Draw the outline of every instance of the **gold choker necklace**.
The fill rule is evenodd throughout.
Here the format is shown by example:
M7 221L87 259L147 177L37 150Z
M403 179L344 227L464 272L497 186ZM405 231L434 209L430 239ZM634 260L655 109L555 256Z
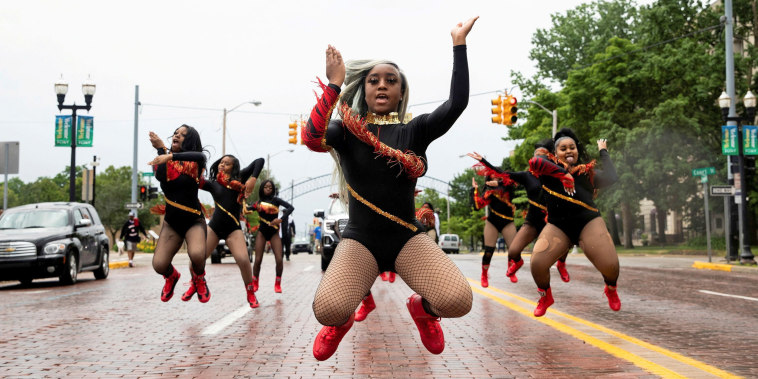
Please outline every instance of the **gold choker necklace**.
M412 119L412 115L410 113L406 113L403 121L401 123L397 112L392 112L387 115L377 115L374 113L368 113L366 117L366 122L369 124L381 125L398 124L406 124Z

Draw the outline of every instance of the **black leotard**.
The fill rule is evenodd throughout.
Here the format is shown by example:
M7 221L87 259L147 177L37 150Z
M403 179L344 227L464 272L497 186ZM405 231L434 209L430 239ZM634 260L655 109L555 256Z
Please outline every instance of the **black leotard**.
M563 167L546 158L538 157L530 159L530 170L539 177L545 191L545 198L548 211L548 222L560 228L569 238L574 245L578 244L580 234L585 225L595 218L601 216L594 202L595 190L603 188L612 184L618 179L616 171L607 149L599 151L601 170L594 167L584 174L571 174L574 178L575 193L570 197L564 190L564 186L561 179L568 171Z
M172 162L168 162L172 169L167 169L167 163L153 166L156 178L160 183L166 202L166 211L164 221L178 234L183 238L188 230L195 225L201 225L204 229L206 225L203 214L202 207L198 198L199 174L196 169L198 165L191 165L195 168L190 168L189 162L203 162L205 158L202 152L177 152L172 154Z
M539 234L546 224L546 219L547 211L541 181L530 172L528 171L508 172L504 171L499 168L494 166L485 159L480 160L484 165L497 172L507 174L509 178L523 186L525 188L529 202L525 223L535 228Z
M488 209L487 220L500 232L510 223L514 221L514 213L513 206L511 202L514 193L514 189L512 185L492 187L486 186L483 194L479 194L477 188L471 188L470 193L475 209L480 209L488 205Z
M248 208L258 211L260 224L259 230L267 242L270 241L273 236L278 233L278 226L274 226L271 222L277 218L281 207L285 208L282 212L281 220L291 214L294 209L291 204L288 203L280 198L273 196L260 199L260 201ZM265 208L270 206L274 207L270 214Z
M380 271L394 271L394 262L401 249L411 237L425 230L415 218L414 192L417 179L408 177L397 164L393 164L384 156L376 154L373 148L360 140L349 131L340 120L332 120L327 127L325 144L337 150L343 174L351 192L349 199L349 220L342 238L354 239L366 247L376 259ZM454 60L449 99L432 112L415 117L407 124L367 125L368 130L387 146L405 152L412 152L426 161L426 150L429 144L449 130L468 104L469 86L468 66L465 45L453 46ZM309 119L308 131L316 136L320 133ZM339 93L340 89L330 83L329 88Z
M218 182L215 178L211 178L211 181L201 181L200 189L207 191L212 195L215 203L215 210L208 225L216 234L221 239L225 239L232 232L241 228L239 219L242 209L242 203L240 200L240 192L229 185L225 186ZM240 172L239 182L243 184L251 177L257 178L263 168L264 162L264 158L258 158Z

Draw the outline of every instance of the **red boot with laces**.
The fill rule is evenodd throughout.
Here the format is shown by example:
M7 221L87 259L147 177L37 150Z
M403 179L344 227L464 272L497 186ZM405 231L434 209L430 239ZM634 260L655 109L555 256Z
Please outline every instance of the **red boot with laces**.
M394 283L396 277L396 273L394 272L389 272L388 276L388 280L390 283Z
M190 300L194 295L196 293L196 289L193 281L190 281L188 290L182 295L181 300L186 302Z
M256 292L258 291L259 286L259 282L258 277L254 276L252 278L253 291Z
M538 289L540 296L537 306L534 311L534 317L540 317L544 315L549 307L555 302L552 296L551 287L545 290Z
M570 278L569 274L566 269L566 265L565 262L559 261L558 261L556 265L557 269L559 272L562 281L566 282L570 282Z
M362 300L362 304L358 311L355 312L355 321L359 322L365 320L369 313L375 309L376 306L371 293Z
M510 280L513 283L517 283L518 279L516 275L516 272L522 267L524 263L524 259L521 259L517 262L511 259L509 259L509 263L508 268L506 275Z
M488 286L488 273L489 265L482 265L481 284L481 285L483 288L487 288Z
M252 283L247 285L246 284L247 300L251 308L256 308L260 305L256 298Z
M415 293L407 299L406 305L419 331L422 342L429 352L433 354L439 354L443 351L445 346L444 339L444 335L439 322L441 318L430 315L423 308L422 297Z
M168 276L164 276L165 280L165 283L161 293L161 299L164 303L168 301L173 297L174 289L181 275L172 265L171 268L173 273Z
M621 307L621 303L617 293L616 286L610 286L606 284L604 290L604 292L608 300L609 307L614 311L619 311Z
M206 282L205 277L205 273L198 275L194 276L192 280L197 291L198 299L201 303L207 303L209 300L211 295Z
M387 272L382 272L380 275L380 276L382 280L383 281L387 281L388 279L388 277Z
M313 347L313 354L316 359L320 361L323 361L331 357L336 351L341 340L350 329L354 322L354 313L346 323L340 326L324 326L316 337Z
M274 289L275 293L282 293L281 284L281 277L279 276L277 276L275 281L275 285Z

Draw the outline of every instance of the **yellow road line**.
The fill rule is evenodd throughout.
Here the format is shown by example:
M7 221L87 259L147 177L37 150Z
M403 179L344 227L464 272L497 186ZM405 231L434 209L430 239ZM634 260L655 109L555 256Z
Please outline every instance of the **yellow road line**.
M706 262L699 261L695 261L692 266L693 268L702 269L718 270L723 271L731 272L732 270L732 265L724 264L718 264Z
M521 314L592 345L612 355L630 362L643 369L660 376L670 378L684 378L692 376L701 376L705 373L721 378L740 378L733 374L682 355L577 317L552 309L548 309L548 315L557 317L558 319L546 317L535 318L532 311L522 305L536 306L536 302L531 301L520 296L491 287L486 290L479 288L479 281L468 278L475 292L491 299ZM502 295L513 299L522 304L507 300L497 295ZM625 345L628 347L624 348L617 345ZM558 321L562 317L565 322Z

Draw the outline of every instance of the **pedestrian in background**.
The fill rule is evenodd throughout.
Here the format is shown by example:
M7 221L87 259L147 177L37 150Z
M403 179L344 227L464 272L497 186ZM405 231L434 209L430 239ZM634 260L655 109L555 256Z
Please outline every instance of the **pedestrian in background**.
M284 254L287 261L290 261L291 248L292 238L295 234L294 229L294 221L289 220L289 215L282 216L281 239L282 241Z
M144 229L139 222L139 220L134 214L130 212L127 220L122 227L120 233L120 238L125 244L123 249L127 251L128 257L128 261L129 267L134 267L133 259L138 244L141 240L139 235L140 231L147 239L148 237Z

